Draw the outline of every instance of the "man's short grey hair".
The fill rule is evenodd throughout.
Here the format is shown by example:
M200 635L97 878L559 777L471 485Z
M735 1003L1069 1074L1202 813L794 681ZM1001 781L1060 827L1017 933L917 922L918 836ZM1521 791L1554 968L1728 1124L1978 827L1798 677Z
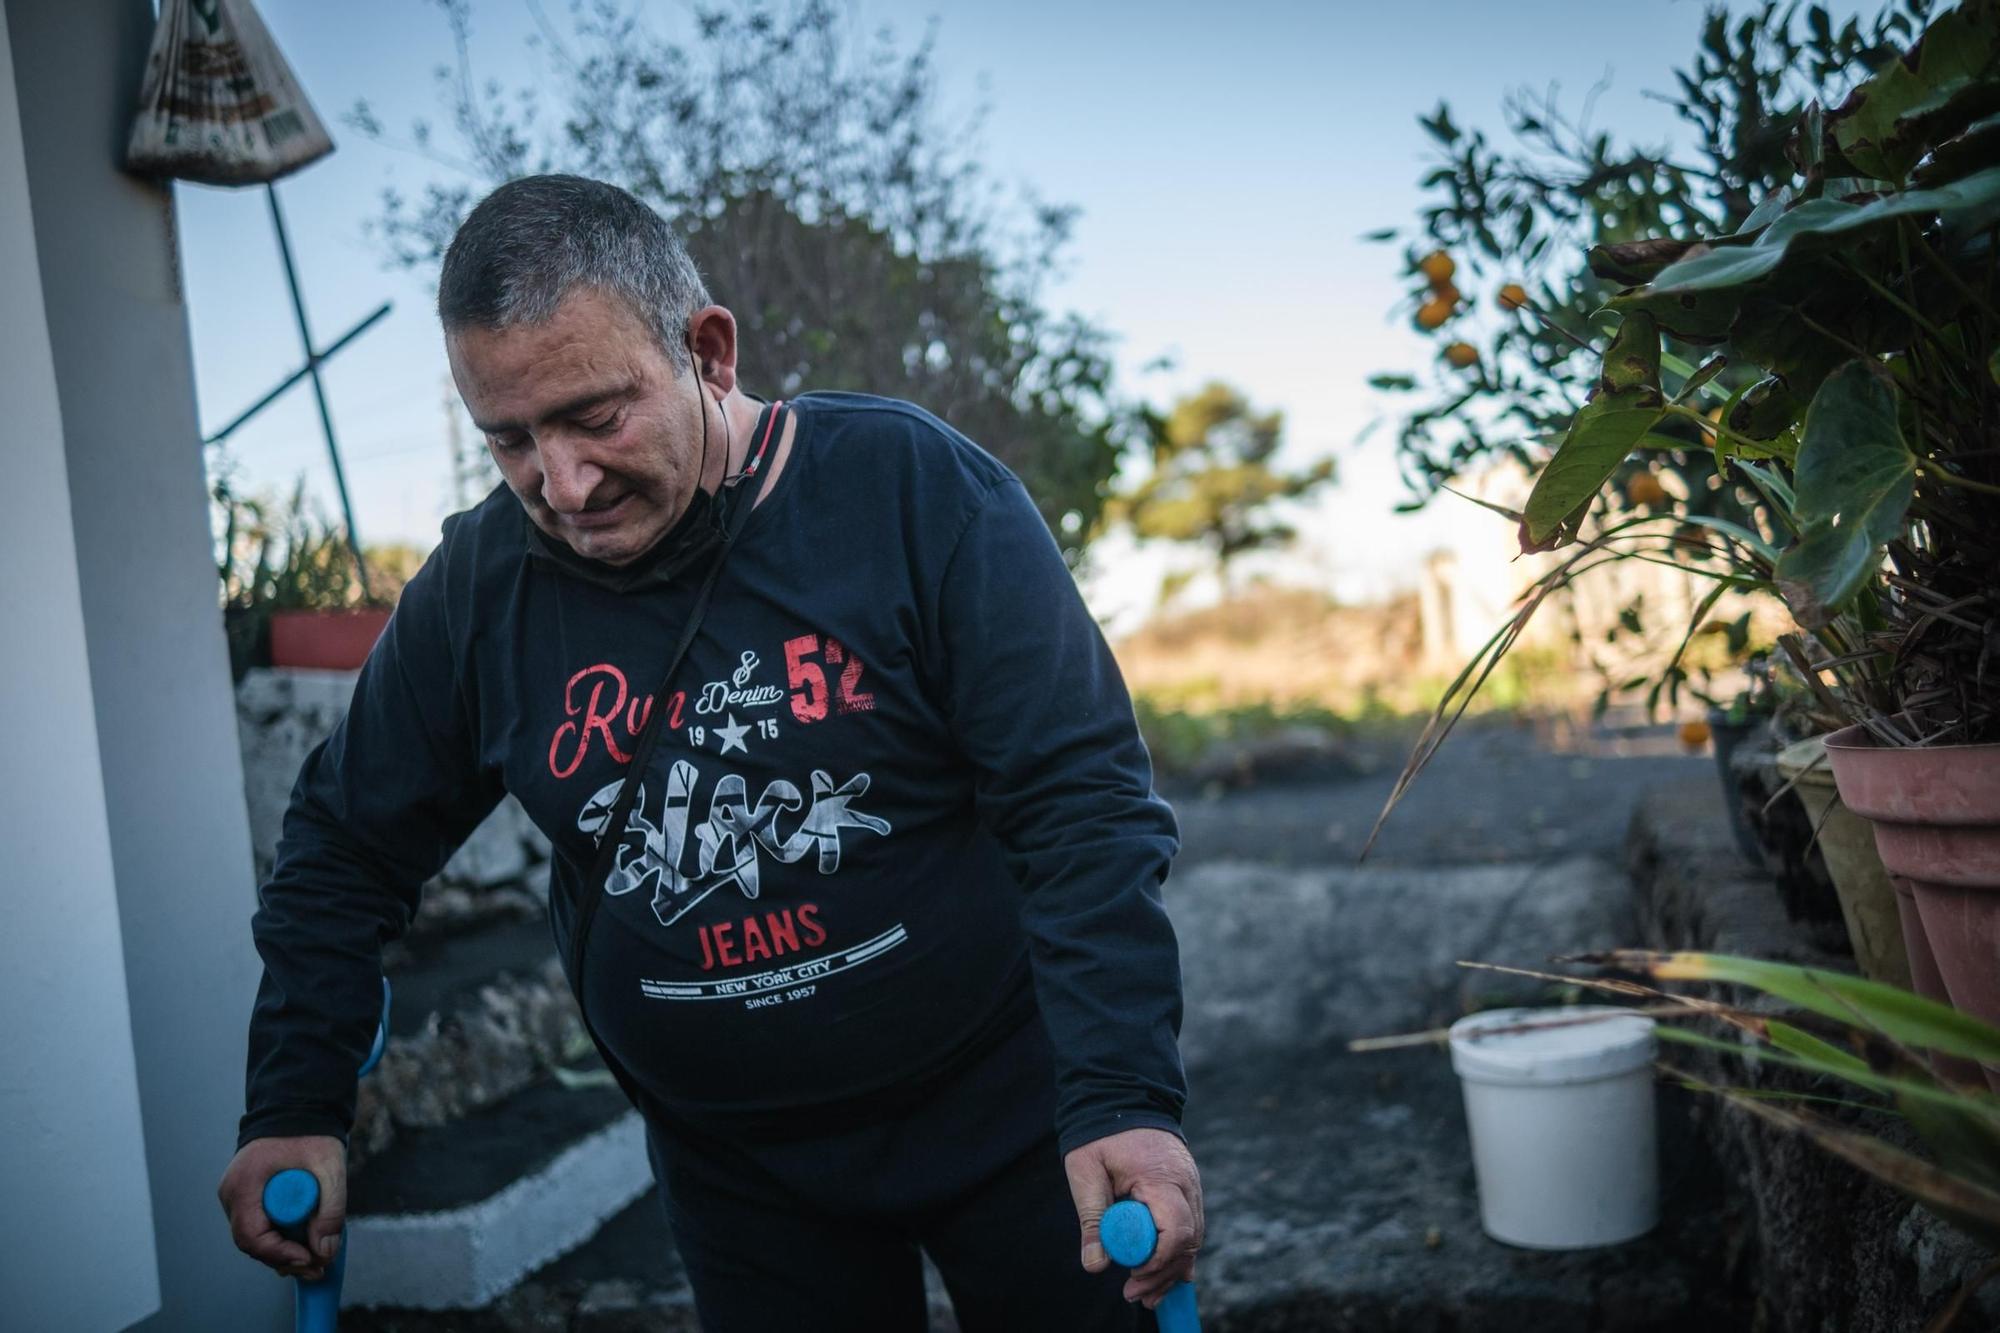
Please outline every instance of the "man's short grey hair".
M499 330L546 321L571 291L592 287L621 298L650 330L678 374L693 363L684 337L692 315L712 302L699 273L681 241L657 212L618 186L577 176L552 174L520 178L496 188L465 218L447 251L440 276L436 307L445 331L466 327Z

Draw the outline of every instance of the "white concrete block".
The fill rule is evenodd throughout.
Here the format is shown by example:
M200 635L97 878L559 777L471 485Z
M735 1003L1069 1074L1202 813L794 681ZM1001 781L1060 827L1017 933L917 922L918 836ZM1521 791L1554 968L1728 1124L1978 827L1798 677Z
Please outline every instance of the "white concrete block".
M396 1216L363 1216L349 1219L346 1242L349 1247L342 1306L472 1310L486 1305L540 1267L588 1240L602 1225L646 1191L653 1183L645 1146L643 1122L635 1111L571 1146L538 1171L520 1178L487 1200L442 1212Z

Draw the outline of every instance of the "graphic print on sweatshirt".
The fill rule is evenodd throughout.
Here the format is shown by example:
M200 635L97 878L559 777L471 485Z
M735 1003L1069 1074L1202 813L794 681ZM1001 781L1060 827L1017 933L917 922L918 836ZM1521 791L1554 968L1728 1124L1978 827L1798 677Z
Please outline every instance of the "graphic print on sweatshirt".
M724 766L676 756L661 781L640 783L603 891L614 899L644 891L659 929L695 929L702 972L727 972L768 960L762 971L683 981L640 979L641 994L661 1000L741 999L748 1009L808 997L816 988L799 984L860 966L908 939L900 922L859 943L804 958L780 961L824 945L830 938L817 903L806 902L725 920L680 924L719 891L732 888L744 904L760 901L765 858L786 866L809 862L824 877L839 873L844 837L889 836L891 823L859 807L872 782L866 771L840 777L815 766L804 789L786 777L771 777L751 802L751 779ZM745 649L729 677L670 694L663 724L692 750L751 757L751 745L779 744L782 722L810 726L835 716L872 711L875 696L859 687L866 668L836 638L814 632L784 642L788 688L758 679L761 657ZM550 738L549 771L560 780L574 775L597 744L615 761L628 764L655 700L635 697L622 670L600 663L572 675L565 688L564 720ZM600 844L627 779L621 776L600 787L583 802L574 826ZM774 715L789 701L789 720Z

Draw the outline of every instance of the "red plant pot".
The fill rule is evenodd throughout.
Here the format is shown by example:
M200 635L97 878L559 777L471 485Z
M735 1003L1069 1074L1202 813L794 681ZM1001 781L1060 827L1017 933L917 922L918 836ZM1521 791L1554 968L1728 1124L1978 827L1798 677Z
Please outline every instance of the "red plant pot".
M360 668L388 623L392 611L384 607L347 610L284 611L272 613L270 625L271 658L274 666L346 670Z
M1906 911L1906 937L1917 990L1987 1022L2000 1025L2000 744L1903 748L1881 745L1860 725L1829 735L1825 746L1843 803L1873 823L1879 853L1900 894L1909 893L1921 932L1912 936ZM1991 1088L2000 1093L2000 1070L1989 1066L1984 1073Z

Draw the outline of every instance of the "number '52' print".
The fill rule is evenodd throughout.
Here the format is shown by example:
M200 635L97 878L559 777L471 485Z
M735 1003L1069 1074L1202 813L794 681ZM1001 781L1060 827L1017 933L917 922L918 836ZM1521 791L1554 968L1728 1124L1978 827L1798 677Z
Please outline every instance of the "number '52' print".
M842 715L873 710L875 694L859 689L865 666L833 636L806 634L786 641L784 647L792 713L800 723L811 724L827 718L830 702L835 712ZM830 688L829 671L837 673Z

